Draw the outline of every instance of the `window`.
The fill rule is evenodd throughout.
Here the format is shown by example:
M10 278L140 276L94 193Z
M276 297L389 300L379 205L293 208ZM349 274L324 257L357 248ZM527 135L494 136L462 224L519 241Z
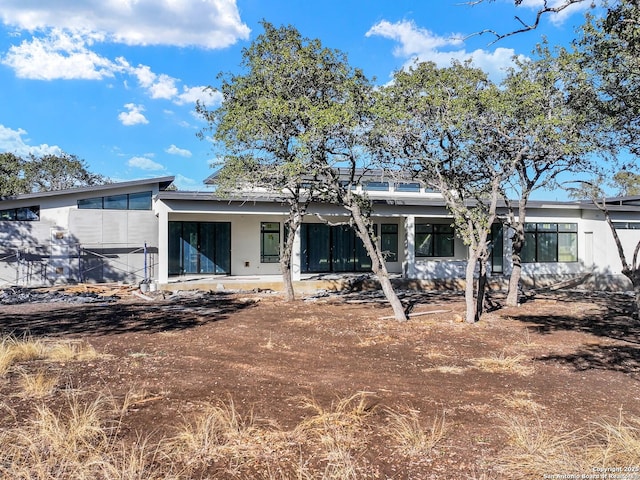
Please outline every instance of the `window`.
M370 181L364 183L363 188L366 191L388 191L389 189L389 183L387 182L382 182Z
M261 222L261 263L278 263L280 259L280 223L276 222Z
M40 221L40 206L29 206L29 207L25 207L10 209L0 210L0 221Z
M396 191L401 192L420 192L420 184L416 182L417 183L411 182L413 183L400 183L396 184L395 189Z
M626 229L639 230L640 228L640 222L613 222L615 229Z
M128 210L151 210L152 206L152 196L150 190L149 192L133 193L128 195Z
M491 225L490 240L491 244L490 257L491 273L503 273L503 265L504 261L503 256L504 241L503 236L503 228L501 223L495 223Z
M386 261L393 262L398 262L398 224L381 224L381 249Z
M97 197L78 200L77 204L79 209L102 209L125 210L151 210L152 206L152 191L145 192Z
M103 209L103 197L94 197L96 198L91 198L78 200L78 209Z
M127 208L127 195L126 194L122 195L105 196L103 202L103 209L126 210Z
M415 224L415 253L417 257L452 257L454 254L454 230L452 226L440 224Z
M553 262L575 262L578 260L577 249L577 224L571 223L525 223L525 242L522 253L522 261L527 263L540 262L538 263Z

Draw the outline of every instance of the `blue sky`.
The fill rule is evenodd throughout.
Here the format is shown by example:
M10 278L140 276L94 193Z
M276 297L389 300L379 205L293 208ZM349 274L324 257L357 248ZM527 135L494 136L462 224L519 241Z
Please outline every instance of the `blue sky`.
M447 65L454 59L472 58L475 64L489 72L496 81L514 55L528 55L544 35L552 45L567 44L574 36L575 27L582 23L586 2L544 19L536 31L509 37L491 45L492 35L467 36L484 28L504 32L516 29L515 14L531 21L541 0L525 0L517 9L511 0L501 0L469 6L464 0L328 0L312 2L283 0L0 0L0 152L13 152L21 156L67 152L85 160L92 171L120 181L174 174L179 189L203 190L202 180L212 172L210 165L214 158L210 142L199 140L195 135L205 124L193 112L197 98L215 108L220 98L205 93L204 86L216 86L218 72L238 72L242 51L262 30L259 21L295 26L303 36L320 39L325 46L345 51L352 66L360 68L380 85L388 82L392 72L417 58Z

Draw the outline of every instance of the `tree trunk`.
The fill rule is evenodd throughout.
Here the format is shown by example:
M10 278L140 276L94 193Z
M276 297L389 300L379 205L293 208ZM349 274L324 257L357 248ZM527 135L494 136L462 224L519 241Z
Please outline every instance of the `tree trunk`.
M293 250L295 239L295 235L302 221L302 216L296 211L290 213L290 217L284 225L288 232L286 240L281 253L280 262L280 266L282 274L286 301L295 301L295 293L293 285L291 264L291 260L293 256Z
M519 205L518 214L518 223L513 223L514 233L512 240L512 271L509 279L508 292L506 300L507 306L517 306L519 303L519 294L522 271L522 250L524 246L525 238L524 230L526 211L526 204L521 201Z
M487 284L486 269L487 259L483 258L478 260L479 268L479 274L477 284L477 297L475 318L475 322L479 321L481 316L484 311L484 302Z
M477 252L471 247L469 247L469 257L467 262L466 271L465 297L466 311L465 321L468 323L475 323L477 318L476 311L476 301L474 293L474 277L477 260Z
M407 317L404 308L391 283L382 254L376 243L372 240L369 229L358 205L352 205L347 207L350 211L356 230L357 235L361 239L368 254L372 262L372 266L373 272L377 277L386 298L393 310L395 319L399 321L406 321Z

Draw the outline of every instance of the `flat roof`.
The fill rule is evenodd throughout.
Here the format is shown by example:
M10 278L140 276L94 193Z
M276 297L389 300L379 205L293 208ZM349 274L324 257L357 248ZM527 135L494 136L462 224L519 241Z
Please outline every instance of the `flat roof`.
M160 190L164 190L173 182L175 177L171 176L160 177L122 182L118 182L95 185L79 187L68 189L29 193L16 195L12 196L0 197L0 201L9 201L47 197L51 197L72 194L103 191L118 188L124 188L136 186L159 184Z

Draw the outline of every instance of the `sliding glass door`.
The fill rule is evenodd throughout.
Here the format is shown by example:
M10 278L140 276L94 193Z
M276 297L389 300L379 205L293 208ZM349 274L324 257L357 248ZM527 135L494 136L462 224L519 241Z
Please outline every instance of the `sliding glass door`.
M355 272L370 271L373 266L361 240L356 235L353 229L347 226L331 226L324 224L314 224L310 223L301 225L301 268L304 273Z
M192 274L231 274L231 224L227 222L169 222L169 275Z

